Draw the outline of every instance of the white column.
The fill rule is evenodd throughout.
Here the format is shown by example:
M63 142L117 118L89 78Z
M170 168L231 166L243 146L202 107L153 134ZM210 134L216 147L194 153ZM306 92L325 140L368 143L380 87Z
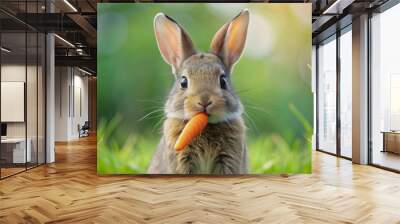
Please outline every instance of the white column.
M50 163L55 162L55 146L54 142L55 128L55 45L54 34L50 33L46 35L46 97L46 163ZM47 12L54 12L54 6L50 1L46 1Z
M354 19L353 18L352 31L352 64L353 62L352 71L353 75L352 84L352 93L353 97L352 102L352 159L354 163L363 164L368 164L368 15L362 15Z
M46 85L47 89L46 90L46 116L47 114L46 121L46 141L47 145L46 152L46 163L51 163L55 161L55 147L54 143L55 125L55 55L54 50L55 52L54 35L52 34L47 34L46 39L47 50L46 55L47 59L47 65L46 70L47 68Z

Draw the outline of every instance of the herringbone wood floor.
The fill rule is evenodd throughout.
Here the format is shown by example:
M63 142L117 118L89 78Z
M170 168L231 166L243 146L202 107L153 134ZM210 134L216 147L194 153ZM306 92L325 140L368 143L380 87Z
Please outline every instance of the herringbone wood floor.
M400 223L400 175L375 168L366 166L352 165L351 162L318 152L313 154L313 175L292 175L287 178L278 176L212 177L192 177L188 178L170 177L150 177L116 176L99 177L96 173L96 143L94 138L86 138L85 140L57 145L56 163L40 167L7 179L0 181L0 223L173 223L381 223Z

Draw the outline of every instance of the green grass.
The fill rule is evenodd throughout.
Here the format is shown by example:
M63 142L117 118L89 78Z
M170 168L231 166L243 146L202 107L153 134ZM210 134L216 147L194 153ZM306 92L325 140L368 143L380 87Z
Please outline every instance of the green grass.
M289 144L279 135L274 134L263 137L251 138L248 141L248 146L250 161L250 172L255 174L278 173L311 173L311 147L304 144L304 141L298 139Z
M272 134L261 136L249 136L247 141L249 153L250 173L255 174L280 173L311 173L311 144L310 140L312 132L311 126L299 111L291 104L289 104L289 109L304 127L304 138L292 140L290 143L278 134ZM158 143L160 137L149 134L137 135L129 135L122 146L113 139L113 133L118 127L122 120L120 116L116 116L109 122L101 121L98 130L98 148L97 165L98 173L103 174L142 174L146 172Z
M113 132L117 127L120 122L120 118L118 116L108 123L102 121L98 130L98 136L97 171L101 174L140 174L146 173L152 157L158 143L156 139L147 136L135 135L130 135L122 146L115 141L113 141L111 137Z

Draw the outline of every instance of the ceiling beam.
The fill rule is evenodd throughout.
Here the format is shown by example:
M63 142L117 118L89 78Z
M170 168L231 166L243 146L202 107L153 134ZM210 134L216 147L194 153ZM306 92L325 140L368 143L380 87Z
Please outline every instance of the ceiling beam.
M65 14L59 13L19 13L15 16L20 20L34 28L43 32L54 32L75 31L81 31L82 29L78 24Z
M344 10L345 9L355 1L356 0L336 0L325 9L323 10L323 14L342 14Z
M79 14L68 14L68 17L81 27L84 32L88 35L88 37L86 41L90 42L92 46L95 45L96 45L97 39L97 32L96 28L91 25L86 18Z
M70 66L87 67L91 69L92 71L96 71L97 63L96 59L95 57L87 56L55 56L55 65L58 66Z
M320 16L316 21L312 23L312 32L314 33L320 30L321 30L321 28L333 18L336 16Z

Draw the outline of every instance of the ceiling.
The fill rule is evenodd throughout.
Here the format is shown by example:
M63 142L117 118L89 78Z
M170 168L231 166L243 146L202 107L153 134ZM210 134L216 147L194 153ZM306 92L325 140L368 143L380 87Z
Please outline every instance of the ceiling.
M313 44L316 44L330 36L335 33L339 30L351 24L353 17L359 16L361 14L370 11L372 11L390 0L313 0L312 34L313 38Z
M91 71L96 72L97 14L97 2L103 3L110 2L140 2L136 0L61 0L46 0L37 0L33 1L19 0L1 0L0 5L0 19L3 32L9 32L15 34L7 34L5 38L9 38L17 43L20 39L16 33L28 27L41 32L54 32L59 36L55 39L56 51L56 65L63 65L78 66L86 68ZM312 3L313 16L312 20L313 42L316 43L327 36L332 35L339 26L346 26L347 23L351 23L352 17L360 13L379 6L388 0L285 0L268 0L261 2L280 3ZM170 2L172 1L160 0L159 2ZM179 0L173 2L183 2ZM219 0L220 3L225 1ZM341 23L337 23L340 19Z
M56 65L65 66L78 66L94 74L96 73L96 67L97 21L96 0L36 0L32 1L20 0L0 0L0 19L2 34L2 45L12 50L4 59L15 61L22 60L26 54L28 59L32 58L37 48L32 44L29 43L33 35L27 34L28 45L25 44L25 31L32 32L53 32L57 34L55 38L55 45ZM25 53L25 45L27 47Z

